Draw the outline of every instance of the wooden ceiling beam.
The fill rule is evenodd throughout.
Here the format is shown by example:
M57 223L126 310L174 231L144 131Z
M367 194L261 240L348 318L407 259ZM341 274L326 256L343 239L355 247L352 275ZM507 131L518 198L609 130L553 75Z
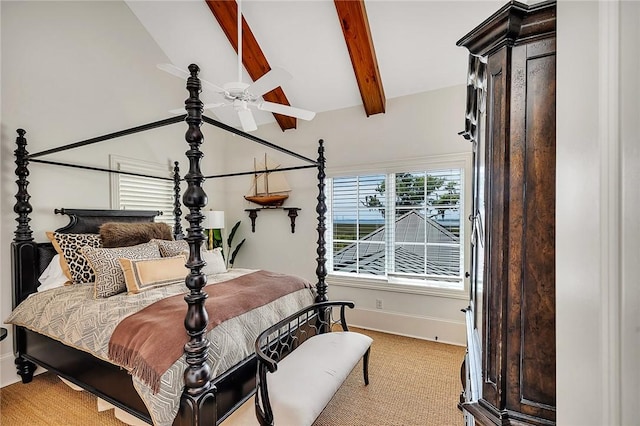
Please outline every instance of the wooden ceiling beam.
M334 0L334 1L349 53L365 110L367 116L385 112L386 100L368 20L364 0Z
M271 70L270 66L256 39L243 16L242 20L243 64L249 75L254 82ZM237 32L237 5L236 1L222 0L206 0L207 5L223 30L234 49L238 53ZM282 88L278 87L262 96L267 101L286 105L290 104ZM273 115L283 131L296 128L296 118L274 113Z

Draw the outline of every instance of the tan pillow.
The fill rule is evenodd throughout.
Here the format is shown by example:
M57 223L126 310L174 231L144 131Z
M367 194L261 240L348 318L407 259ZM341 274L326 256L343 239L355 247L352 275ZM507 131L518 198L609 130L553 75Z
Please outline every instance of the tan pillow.
M60 256L60 264L64 274L69 280L66 284L79 283L92 283L95 279L95 275L89 263L81 252L81 247L88 246L97 248L102 247L100 235L96 234L82 234L50 232L45 232L55 249Z
M138 260L123 258L118 259L124 274L127 289L130 294L135 294L150 289L164 286L175 283L181 279L184 280L189 271L185 267L185 259L183 255L172 257L166 257L158 259L144 259Z
M103 247L110 248L132 246L148 242L153 239L166 240L173 240L172 231L171 227L165 223L144 222L140 223L109 222L100 226L99 231L102 241Z
M83 247L81 251L90 263L95 273L95 287L94 294L95 298L105 298L123 292L127 290L123 271L118 260L119 258L140 259L157 259L161 257L157 245L150 242L130 247L112 248L103 248Z

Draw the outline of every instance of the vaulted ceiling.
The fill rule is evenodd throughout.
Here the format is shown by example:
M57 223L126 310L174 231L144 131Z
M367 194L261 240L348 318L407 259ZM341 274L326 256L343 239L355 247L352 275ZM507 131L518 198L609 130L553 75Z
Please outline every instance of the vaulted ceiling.
M465 83L467 53L454 45L457 40L499 8L504 2L498 1L302 0L242 0L242 81L248 83L255 81L275 66L283 68L293 75L293 79L263 95L263 100L320 112L362 105L364 117L385 112L387 99ZM217 85L238 80L237 5L236 0L196 0L151 2L129 1L128 5L175 66L183 68L194 62L199 64L203 78ZM283 130L297 128L296 118L254 110L255 119L260 124L276 120ZM240 126L235 111L227 106L210 110L220 120L234 126ZM203 93L204 102L220 102L220 94Z

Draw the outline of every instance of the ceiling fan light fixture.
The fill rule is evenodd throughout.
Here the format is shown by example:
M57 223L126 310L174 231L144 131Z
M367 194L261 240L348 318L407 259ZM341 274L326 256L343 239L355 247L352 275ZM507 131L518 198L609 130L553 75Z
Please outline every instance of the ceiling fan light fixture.
M241 82L232 82L224 84L224 89L227 94L227 96L230 100L241 99L246 95L248 95L247 90L249 84Z

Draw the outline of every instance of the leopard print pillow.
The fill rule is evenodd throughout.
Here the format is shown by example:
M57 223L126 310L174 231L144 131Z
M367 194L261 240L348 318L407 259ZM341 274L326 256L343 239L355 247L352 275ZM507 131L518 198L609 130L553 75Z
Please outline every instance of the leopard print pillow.
M90 265L80 250L84 246L96 247L97 248L102 247L101 239L99 234L76 234L70 233L68 234L56 232L48 232L47 235L55 249L60 255L60 262L64 273L68 280L67 284L80 283L90 283L95 281L95 275Z

